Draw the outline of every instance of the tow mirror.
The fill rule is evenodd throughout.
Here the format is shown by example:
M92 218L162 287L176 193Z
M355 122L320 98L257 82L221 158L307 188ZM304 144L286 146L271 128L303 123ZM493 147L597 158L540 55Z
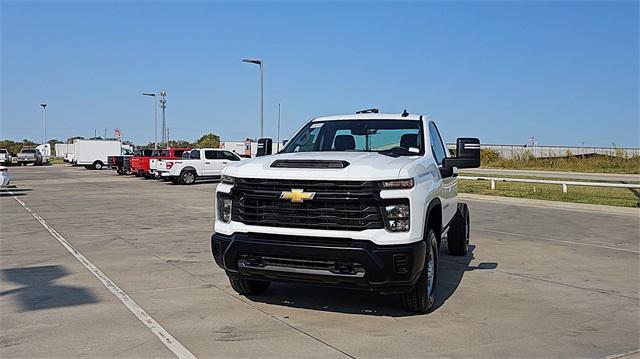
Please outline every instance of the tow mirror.
M260 156L271 155L273 147L271 138L262 138L258 140L258 145L257 150L256 157Z
M480 140L476 138L458 138L456 144L456 157L448 157L443 159L443 163L442 165L443 169L464 168L475 168L480 167Z

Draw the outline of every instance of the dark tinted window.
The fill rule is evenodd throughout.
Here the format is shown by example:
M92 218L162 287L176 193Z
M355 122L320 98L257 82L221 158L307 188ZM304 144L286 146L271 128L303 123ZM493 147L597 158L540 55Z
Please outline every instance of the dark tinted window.
M177 157L182 157L182 156L185 151L186 150L174 150L174 156Z
M205 150L205 158L208 159L218 159L217 153L218 151L207 150L206 152Z
M221 151L219 153L223 159L227 159L233 161L239 161L240 159L238 156L228 151Z
M441 165L443 160L446 156L445 148L444 147L443 142L435 125L432 121L429 124L429 132L432 152L437 163Z
M186 151L182 154L181 158L182 156L182 159L189 159L190 157L190 151Z
M200 159L200 151L198 150L192 150L190 153L190 159Z
M6 153L4 154L8 153L7 150L4 149L0 149L0 153Z

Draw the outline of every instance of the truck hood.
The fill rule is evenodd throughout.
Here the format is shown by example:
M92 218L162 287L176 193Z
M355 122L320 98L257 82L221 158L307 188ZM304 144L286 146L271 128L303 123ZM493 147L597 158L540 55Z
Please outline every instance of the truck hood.
M304 152L300 153L289 153L258 157L229 164L223 171L223 175L245 178L262 178L312 180L316 179L327 180L377 180L398 179L402 168L408 164L420 158L419 156L402 156L396 158L373 152ZM272 163L277 160L345 161L350 164L343 168L278 168L271 167Z

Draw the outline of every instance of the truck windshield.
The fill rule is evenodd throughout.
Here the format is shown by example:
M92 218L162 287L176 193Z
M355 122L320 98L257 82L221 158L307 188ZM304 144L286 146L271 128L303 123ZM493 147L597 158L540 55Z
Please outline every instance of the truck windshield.
M423 154L422 125L420 121L412 120L336 120L321 122L310 122L296 134L281 152L285 153L304 152L339 151L376 152L393 156L412 156Z
M36 150L34 149L25 149L20 152L24 153L36 153Z

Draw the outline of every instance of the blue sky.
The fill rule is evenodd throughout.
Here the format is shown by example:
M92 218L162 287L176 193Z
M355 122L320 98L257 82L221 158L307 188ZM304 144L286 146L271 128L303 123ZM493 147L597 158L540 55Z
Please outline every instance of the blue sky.
M168 90L167 119L172 138L192 139L211 131L230 141L259 135L259 79L257 66L240 62L243 57L261 57L265 62L265 135L276 137L277 103L282 103L281 138L286 138L311 117L376 107L388 112L424 113L435 117L448 143L461 136L480 137L483 143L525 143L528 137L536 136L540 144L640 146L639 119L638 2L379 2L249 3L199 2L1 2L2 58L0 138L41 140L42 132L41 101L48 102L48 137L62 139L77 135L87 136L120 127L126 139L145 144L153 138L152 101L140 92Z

